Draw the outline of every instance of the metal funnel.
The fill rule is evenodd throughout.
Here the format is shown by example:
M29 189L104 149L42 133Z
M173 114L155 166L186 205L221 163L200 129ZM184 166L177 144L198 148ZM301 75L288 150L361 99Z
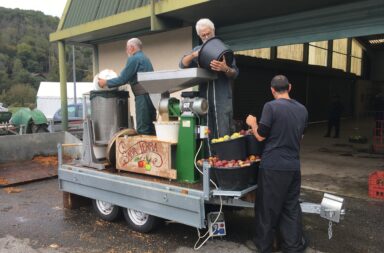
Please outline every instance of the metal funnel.
M147 72L139 72L137 76L139 83L150 93L162 93L167 92L171 93L197 85L202 82L204 82L215 79L217 78L217 74L211 71L206 70L201 68L187 68L189 69L167 70L163 71Z

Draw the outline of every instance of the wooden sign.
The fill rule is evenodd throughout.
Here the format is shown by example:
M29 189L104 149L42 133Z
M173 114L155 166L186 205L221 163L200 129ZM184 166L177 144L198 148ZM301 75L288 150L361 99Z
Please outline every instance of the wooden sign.
M145 174L172 179L176 179L176 170L171 168L172 165L171 152L172 143L159 141L155 136L135 135L137 136L131 136L119 137L116 141L116 169L121 170Z

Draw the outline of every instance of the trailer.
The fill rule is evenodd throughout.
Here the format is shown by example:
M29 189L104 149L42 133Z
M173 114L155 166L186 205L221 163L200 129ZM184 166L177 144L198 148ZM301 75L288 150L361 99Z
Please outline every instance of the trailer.
M168 119L172 118L177 119L179 124L178 139L174 143L151 137L137 135L133 129L126 129L106 138L101 129L109 130L120 127L110 121L99 118L111 116L111 111L98 111L102 108L112 108L101 103L116 104L112 99L112 92L95 99L98 94L91 91L91 115L84 120L84 133L82 145L82 157L69 163L64 163L61 157L63 150L74 145L58 145L59 162L58 171L59 189L73 197L80 196L91 199L95 210L102 219L112 221L122 213L130 227L134 230L145 233L150 232L163 220L170 220L200 229L207 229L206 239L216 236L222 236L226 234L223 206L239 208L253 208L255 191L257 187L256 182L243 184L243 187L232 190L225 189L212 180L212 168L208 159L203 159L202 166L198 166L196 161L206 136L206 127L195 122L195 113L205 113L204 102L189 92L180 102L170 99L160 101L159 112ZM189 69L185 70L139 73L138 78L146 89L159 93L190 87L198 81L216 78L212 73L201 69ZM344 213L342 198L325 193L321 204L301 202L302 212L318 214L330 222L339 222ZM104 160L96 153L99 148L104 151ZM144 166L141 159L145 159L150 166ZM209 212L213 205L216 212ZM206 240L199 246L195 245L195 249L199 248ZM259 165L255 160L254 167ZM96 107L97 113L92 114ZM118 94L119 100L123 96ZM127 104L120 101L119 104ZM162 167L165 163L167 168Z
M222 210L222 206L228 206L240 208L254 208L254 202L243 199L248 195L252 196L258 185L253 185L240 191L224 191L212 187L209 181L209 166L205 165L203 171L202 182L192 184L157 178L150 176L124 172L117 172L115 168L110 168L103 170L87 167L76 161L64 164L59 158L58 176L59 180L59 187L61 191L91 199L96 212L103 220L114 221L122 212L128 224L133 230L144 233L149 232L158 226L162 220L170 220L200 229L207 228L212 236L222 236L226 234ZM302 202L301 205L303 213L317 214L331 222L339 222L345 212L342 198L325 193L321 204ZM207 206L216 205L219 212L207 214ZM222 224L221 231L213 225ZM58 149L60 158L62 150L61 144Z
M75 137L67 132L62 132L58 133L40 133L21 135L8 135L0 136L0 187L8 187L43 179L56 177L58 164L57 155L57 148L58 143L70 143L72 144L81 142ZM81 146L75 146L74 148L66 149L62 155L65 162L67 162L81 156Z

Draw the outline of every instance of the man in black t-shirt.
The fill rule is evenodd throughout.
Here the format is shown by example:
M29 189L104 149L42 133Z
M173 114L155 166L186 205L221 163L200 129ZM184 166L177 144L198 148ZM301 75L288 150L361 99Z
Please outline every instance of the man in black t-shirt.
M306 247L306 243L303 238L302 225L302 215L299 200L301 183L300 160L299 156L300 150L300 143L307 123L308 113L305 107L295 100L289 97L289 93L291 89L291 85L286 77L282 75L276 75L271 82L271 91L275 99L265 104L262 113L261 118L258 125L256 116L250 115L247 117L246 122L251 128L257 139L265 142L261 160L258 178L258 186L256 194L255 208L256 230L255 244L262 253L272 251L272 245L275 232L280 232L283 252L303 252Z

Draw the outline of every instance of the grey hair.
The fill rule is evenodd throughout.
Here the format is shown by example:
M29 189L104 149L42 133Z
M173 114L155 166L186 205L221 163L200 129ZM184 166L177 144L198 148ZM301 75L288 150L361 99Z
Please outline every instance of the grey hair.
M140 50L142 49L142 43L140 39L136 38L131 38L133 39L129 39L127 42L127 45L131 45Z
M198 20L195 27L196 29L197 34L199 35L199 31L204 27L208 27L212 29L214 31L215 31L215 27L213 23L210 19L205 18L201 18L203 19Z

